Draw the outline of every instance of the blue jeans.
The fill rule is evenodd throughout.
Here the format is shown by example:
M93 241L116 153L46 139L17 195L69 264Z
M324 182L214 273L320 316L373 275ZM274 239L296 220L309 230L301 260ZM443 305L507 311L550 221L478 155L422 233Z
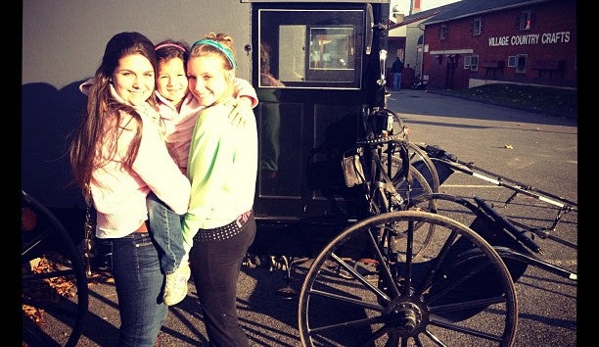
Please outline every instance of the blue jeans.
M237 293L237 283L243 260L249 247L252 243L256 234L256 224L253 213L239 234L224 240L206 240L200 241L194 237L194 245L190 252L190 265L194 282L202 308L205 326L211 347L250 347L249 341L239 323L236 305Z
M183 237L181 221L182 217L174 212L152 192L147 197L146 202L149 215L149 221L150 233L157 245L160 253L160 261L163 271L167 274L171 274L178 268L185 253L183 246Z
M121 324L119 330L118 347L155 347L159 332L166 319L169 308L162 302L162 293L165 280L165 276L161 270L159 260L158 250L148 233L133 233L125 237L110 239L96 239L96 242L111 250L111 268L114 278L118 301Z
M393 75L394 81L393 79L393 84L394 90L398 91L401 90L401 73L394 73Z

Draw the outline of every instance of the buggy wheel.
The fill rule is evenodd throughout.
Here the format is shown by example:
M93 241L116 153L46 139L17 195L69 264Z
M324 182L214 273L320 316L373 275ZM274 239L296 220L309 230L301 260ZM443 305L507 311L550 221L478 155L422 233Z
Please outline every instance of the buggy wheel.
M391 142L392 148L393 158L401 163L402 157L398 151L407 150L407 158L411 166L412 166L418 171L419 171L432 190L433 193L438 193L440 186L440 178L436 167L433 161L424 150L414 143L408 142L405 143L405 149L401 146L397 146L397 143ZM401 172L394 173L390 173L393 180L398 182L402 177ZM415 184L415 188L419 187L417 181ZM402 168L401 164L399 168Z
M410 163L412 165L421 173L429 184L432 189L432 193L438 193L440 186L440 180L438 172L436 167L434 163L430 158L427 153L418 146L408 141L408 151Z
M411 204L410 201L415 198L421 196L431 196L439 192L439 177L437 173L436 168L431 159L417 146L408 142L401 144L392 141L389 145L392 150L385 150L383 155L381 155L381 162L386 174L392 181L394 186L404 201L401 207L402 210ZM411 181L404 172L402 157L408 159ZM426 201L428 210L436 210L436 203L435 199L427 199ZM379 209L379 213L371 213L371 215L394 211L398 209L393 209L389 210ZM407 153L400 154L400 151L406 151Z
M422 174L414 167L411 166L409 168L412 180L408 182L404 175L400 175L396 173L393 181L393 185L401 198L400 202L389 203L391 196L382 196L382 194L388 194L388 192L375 186L373 192L367 194L371 196L369 210L369 215L376 215L392 211L403 210L412 198L410 196L421 196L419 195L429 196L434 192ZM435 209L436 203L434 199L427 200L429 209ZM386 160L381 160L387 170ZM388 171L394 171L394 167Z
M401 210L405 209L410 200L409 201L411 195L418 196L424 196L428 197L433 195L432 190L428 183L419 171L412 166L410 166L412 181L410 185L412 188L408 188L408 183L406 179L402 177L402 180L396 179L393 183L400 195L408 198L400 208ZM428 223L420 223L414 227L425 231L420 233L420 240L413 250L414 260L418 259L431 242L434 231L435 225ZM399 209L392 209L391 211L387 211L383 208L385 199L381 198L380 195L374 194L371 203L370 209L371 215L376 215L388 212L396 211ZM437 210L435 199L427 199L425 204L427 209L435 211ZM410 194L406 194L409 189ZM418 188L413 188L415 185Z
M370 211L370 215L374 215L394 211L406 209L412 199L422 196L433 196L438 190L438 185L435 189L431 184L435 184L435 180L431 181L430 177L436 177L438 183L438 177L436 173L434 165L430 164L433 171L427 171L421 166L420 170L410 164L409 167L411 179L410 181L403 172L402 160L396 151L388 152L380 158L387 175L392 179L393 185L404 201L400 208L384 209L385 204L381 202L381 198L374 193L371 202ZM419 244L419 248L413 250L415 258L418 258L420 253L427 247L431 240L435 226L433 223L419 226L429 229L426 233L422 233L422 242ZM437 211L437 203L435 199L426 199L424 203L427 210L432 211ZM422 162L431 160L425 155ZM424 174L428 175L429 179L424 176ZM386 201L389 199L383 199L382 201ZM413 147L420 150L417 146Z
M72 239L62 224L53 213L31 196L22 190L21 195L21 230L22 242L21 247L22 269L22 302L23 318L22 335L23 345L34 346L75 346L81 336L88 307L88 292L87 279L82 258ZM60 333L45 331L46 327L61 329Z
M513 346L517 324L518 310L514 284L506 266L495 250L479 235L461 223L441 215L418 211L397 211L367 218L346 229L328 244L314 260L302 285L298 305L298 322L302 346L365 346L403 347L412 346L475 346L479 347L494 346L509 347ZM432 242L417 260L412 251L430 230L434 233ZM477 285L489 281L493 283L493 289ZM358 260L358 268L350 265L348 259Z

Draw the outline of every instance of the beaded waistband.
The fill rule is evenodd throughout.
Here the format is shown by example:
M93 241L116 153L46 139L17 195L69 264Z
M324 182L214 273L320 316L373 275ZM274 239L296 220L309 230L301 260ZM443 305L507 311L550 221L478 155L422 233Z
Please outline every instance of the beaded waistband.
M252 214L252 210L248 210L250 211L245 212L240 215L232 222L224 226L208 229L199 229L197 234L193 237L195 241L220 241L228 239L240 233L249 220Z

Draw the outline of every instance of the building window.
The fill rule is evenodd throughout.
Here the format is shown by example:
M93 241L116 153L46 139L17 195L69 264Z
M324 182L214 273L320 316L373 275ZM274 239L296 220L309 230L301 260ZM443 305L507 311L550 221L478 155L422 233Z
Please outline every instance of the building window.
M477 55L468 55L464 56L464 69L472 71L478 71L479 60L479 56Z
M530 11L521 12L519 19L518 28L521 31L526 31L531 29L532 25L532 12Z
M478 71L479 56L477 55L471 55L470 58L470 71Z
M524 74L526 71L527 54L520 54L516 56L516 73Z
M527 54L518 54L520 55L510 56L508 58L508 67L515 68L516 68L516 73L525 73L526 71L525 66L526 68Z
M472 36L480 36L482 32L482 20L481 18L477 18L476 20L475 18L472 24Z
M441 25L439 29L439 39L441 40L445 40L447 36L448 30L447 25Z

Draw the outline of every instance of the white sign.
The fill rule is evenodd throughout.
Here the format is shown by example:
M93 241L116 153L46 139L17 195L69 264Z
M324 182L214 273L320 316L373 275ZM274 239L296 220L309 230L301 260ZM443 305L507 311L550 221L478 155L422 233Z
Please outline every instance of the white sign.
M547 44L552 44L569 43L570 39L570 31L564 31L558 32L536 34L530 34L507 36L502 36L490 37L488 40L489 46L515 46L526 45Z

